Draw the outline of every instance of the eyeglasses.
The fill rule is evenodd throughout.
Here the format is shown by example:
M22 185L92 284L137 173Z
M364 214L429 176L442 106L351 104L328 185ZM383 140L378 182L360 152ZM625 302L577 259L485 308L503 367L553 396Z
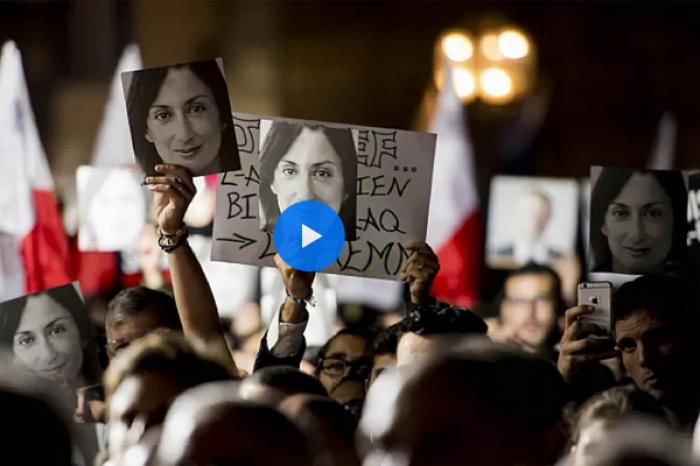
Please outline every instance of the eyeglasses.
M528 306L534 304L537 306L542 305L548 305L554 302L554 298L550 295L540 295L530 299L515 297L510 297L506 296L504 300L508 303L514 306Z
M321 371L330 376L343 376L351 371L363 375L368 374L371 367L371 361L369 358L363 357L350 361L340 358L330 357L328 358L324 358L321 362Z

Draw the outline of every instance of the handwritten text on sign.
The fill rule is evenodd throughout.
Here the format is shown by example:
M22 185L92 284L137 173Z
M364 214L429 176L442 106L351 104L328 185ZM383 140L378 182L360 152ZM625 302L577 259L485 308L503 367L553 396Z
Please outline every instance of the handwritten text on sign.
M411 241L425 240L427 223L430 187L436 138L433 134L376 128L361 127L322 122L302 122L289 119L274 119L340 128L352 128L357 154L357 212L356 223L357 239L346 243L336 262L323 271L330 273L389 278L397 275L408 256L404 245ZM260 182L259 145L261 117L234 113L234 122L242 166L241 170L220 175L217 190L212 255L213 260L264 266L274 266L272 258L276 253L271 235L260 230L259 221L258 191Z

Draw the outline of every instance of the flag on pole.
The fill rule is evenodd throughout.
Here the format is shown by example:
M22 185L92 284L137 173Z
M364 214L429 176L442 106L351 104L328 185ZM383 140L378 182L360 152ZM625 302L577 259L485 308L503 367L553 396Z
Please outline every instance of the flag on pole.
M92 153L91 165L97 167L136 167L121 80L121 72L142 69L140 50L136 44L130 44L124 49L111 82L109 94ZM87 295L108 291L119 285L119 261L116 252L79 251L77 243L75 239L72 243L72 253L75 266L74 274L81 285L81 289ZM71 229L77 232L77 201L73 205L72 222L76 225ZM140 281L140 274L136 281Z
M437 141L430 202L427 236L427 242L436 252L442 266L434 282L432 292L437 299L464 306L472 306L478 297L479 279L482 256L480 216L472 147L468 131L462 102L451 85L443 85L437 96L437 104L428 129L437 135ZM446 64L444 83L452 83L450 65Z
M0 57L0 300L7 300L22 295L65 284L70 281L68 247L54 191L54 184L36 126L23 71L21 54L12 40L3 45Z

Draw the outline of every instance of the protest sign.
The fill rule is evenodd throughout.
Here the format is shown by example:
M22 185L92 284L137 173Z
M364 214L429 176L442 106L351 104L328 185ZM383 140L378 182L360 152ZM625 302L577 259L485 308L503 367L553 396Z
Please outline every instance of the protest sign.
M409 254L404 245L412 241L425 240L431 180L436 136L432 134L322 122L260 117L255 115L235 114L234 121L243 169L220 175L217 191L212 253L213 260L265 266L275 266L272 259L276 252L267 220L259 214L265 211L265 205L260 206L260 192L272 172L285 169L279 162L266 173L261 172L260 146L261 136L277 122L299 124L298 133L302 135L327 128L348 140L341 130L349 131L354 144L356 163L354 181L352 169L342 170L343 186L339 204L333 205L333 199L338 199L337 192L328 199L317 193L316 198L327 201L343 217L340 205L346 206L351 213L345 219L354 217L354 223L346 224L346 236L356 239L347 241L337 261L322 271L330 273L385 278L396 277ZM291 148L295 144L310 148L321 142L312 135L308 140L292 138ZM347 166L348 154L344 160L336 159L337 166ZM330 173L317 173L321 177L328 177ZM296 159L301 171L303 163ZM277 198L277 207L283 205Z

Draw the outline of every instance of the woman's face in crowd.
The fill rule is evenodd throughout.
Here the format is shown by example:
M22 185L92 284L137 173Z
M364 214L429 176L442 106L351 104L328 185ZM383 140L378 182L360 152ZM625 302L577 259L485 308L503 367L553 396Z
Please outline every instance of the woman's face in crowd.
M14 335L13 348L16 363L33 373L64 385L75 384L83 363L83 350L80 334L76 324L70 312L44 293L39 295L29 296L18 327Z
M158 153L164 162L180 165L196 174L207 168L217 157L221 144L223 127L219 110L211 90L197 75L187 67L169 68L158 94L148 111L146 139L154 144Z
M606 235L612 258L613 272L641 274L660 271L666 258L671 250L674 224L674 217L671 199L652 174L635 173L608 207L605 215L605 219L601 232Z
M318 200L332 208L335 212L339 212L344 198L344 183L342 163L340 158L322 131L304 128L287 152L276 166L271 189L277 196L280 213L294 203L307 200Z

